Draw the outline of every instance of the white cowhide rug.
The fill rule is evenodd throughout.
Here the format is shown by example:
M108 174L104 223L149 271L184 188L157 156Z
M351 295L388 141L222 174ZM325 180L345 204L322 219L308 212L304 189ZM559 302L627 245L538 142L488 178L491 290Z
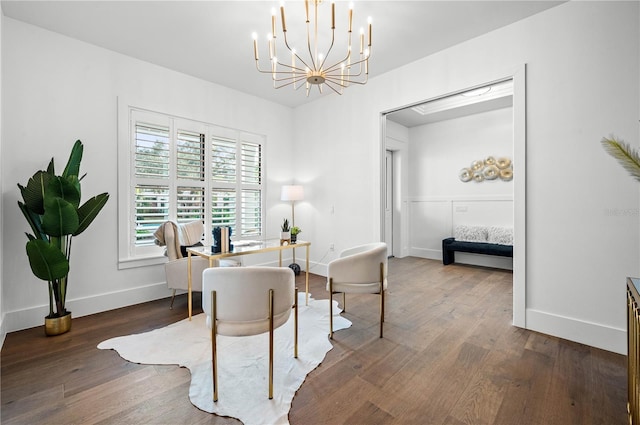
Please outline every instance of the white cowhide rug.
M332 346L328 338L329 322L329 309L328 300L315 300L309 295L309 305L305 306L303 293L299 293L299 328L298 359L293 358L293 313L286 324L275 330L274 371L274 399L268 400L268 334L244 337L234 337L218 336L218 365L219 399L215 404L212 400L212 377L210 332L205 323L205 314L200 314L193 317L191 322L186 319L166 327L145 333L113 338L102 342L98 345L98 349L115 349L124 360L142 364L173 364L188 368L192 374L189 395L191 403L201 410L219 415L237 418L245 424L288 424L288 415L294 395L305 379L307 374L318 366ZM334 330L347 329L352 323L339 315L340 310L334 300Z

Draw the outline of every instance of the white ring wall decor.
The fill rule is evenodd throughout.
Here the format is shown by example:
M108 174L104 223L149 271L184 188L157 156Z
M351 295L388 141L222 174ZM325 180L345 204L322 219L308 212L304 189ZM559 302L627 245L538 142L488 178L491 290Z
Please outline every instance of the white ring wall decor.
M461 181L466 183L472 180L479 183L486 180L489 181L495 180L510 181L513 179L513 168L511 159L506 157L499 157L497 160L494 156L489 156L483 160L476 160L471 163L470 167L466 167L461 169L458 176Z

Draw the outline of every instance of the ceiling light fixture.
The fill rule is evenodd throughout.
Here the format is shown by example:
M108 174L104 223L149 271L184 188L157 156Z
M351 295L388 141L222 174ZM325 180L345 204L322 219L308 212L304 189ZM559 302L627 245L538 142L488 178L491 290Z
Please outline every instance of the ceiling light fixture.
M365 32L363 27L360 31L360 48L358 57L352 57L352 39L353 3L349 5L348 17L347 44L345 51L341 59L329 65L327 61L334 46L335 38L335 0L331 0L331 39L319 47L318 7L323 0L305 0L306 22L306 42L309 55L303 58L300 50L290 46L287 36L287 29L284 2L281 3L280 9L282 36L283 44L291 55L290 65L279 60L276 54L276 10L272 8L271 27L271 32L267 37L267 46L269 55L270 69L262 70L259 65L259 59L257 33L253 33L254 56L258 71L271 74L274 88L278 89L283 87L290 86L297 90L304 85L308 97L312 85L316 85L321 94L324 84L339 95L343 93L344 88L352 84L366 84L368 77L368 62L371 52L371 40L372 32L371 17L368 18L368 43L365 48ZM310 20L310 2L313 6L313 26ZM327 53L322 53L319 48L328 45Z

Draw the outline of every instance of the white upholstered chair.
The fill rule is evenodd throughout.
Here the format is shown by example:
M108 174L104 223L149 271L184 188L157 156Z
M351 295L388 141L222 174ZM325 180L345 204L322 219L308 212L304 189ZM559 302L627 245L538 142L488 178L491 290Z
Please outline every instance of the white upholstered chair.
M328 263L327 284L327 289L330 293L330 338L333 338L333 312L332 306L333 294L343 293L342 311L346 311L346 293L371 294L380 294L380 338L383 338L383 330L385 299L385 291L387 287L387 245L383 243L371 243L358 246L342 251L338 258Z
M294 357L297 358L298 323L297 294L294 272L289 267L250 267L220 268L209 268L203 271L203 310L206 315L207 325L211 330L213 385L213 401L218 401L217 356L217 335L236 336L256 335L269 332L269 399L273 399L273 358L274 330L286 323L294 307Z
M166 255L169 259L165 264L165 271L167 284L168 288L173 290L170 307L172 308L177 290L188 291L188 259L184 247L192 246L200 242L204 233L204 224L200 221L195 221L183 224L179 224L171 221L167 221L160 225L154 233L157 245L166 246ZM192 256L192 291L198 292L202 291L202 273L209 265L208 260L202 257L196 256ZM237 266L241 264L233 260L222 260L215 264L217 266Z

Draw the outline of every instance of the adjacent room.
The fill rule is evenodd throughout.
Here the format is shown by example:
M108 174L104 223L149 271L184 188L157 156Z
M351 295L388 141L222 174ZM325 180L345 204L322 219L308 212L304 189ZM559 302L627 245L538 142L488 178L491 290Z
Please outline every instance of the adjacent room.
M0 1L0 338L2 349L0 420L4 423L221 423L542 424L640 422L637 293L640 271L640 155L640 4L636 1L223 1Z

